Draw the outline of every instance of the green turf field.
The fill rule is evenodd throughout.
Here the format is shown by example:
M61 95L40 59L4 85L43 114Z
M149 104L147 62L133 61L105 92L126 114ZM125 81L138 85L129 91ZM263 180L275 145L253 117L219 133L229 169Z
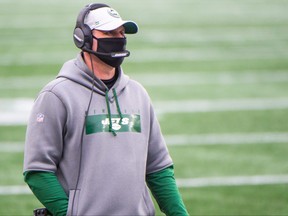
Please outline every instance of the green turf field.
M131 52L131 56L125 60L123 67L126 74L142 83L150 94L161 124L171 155L174 159L176 179L190 215L288 215L288 33L288 0L184 0L180 1L164 0L153 1L107 0L106 3L114 7L124 18L136 21L140 27L138 35L128 35L128 48ZM0 215L32 215L32 209L41 205L27 189L23 181L22 173L23 153L25 134L25 120L31 103L43 85L55 77L64 62L76 56L79 50L73 45L72 34L78 11L89 1L39 0L16 1L12 0L0 0L1 21L0 26L0 163ZM157 216L161 214L157 207Z

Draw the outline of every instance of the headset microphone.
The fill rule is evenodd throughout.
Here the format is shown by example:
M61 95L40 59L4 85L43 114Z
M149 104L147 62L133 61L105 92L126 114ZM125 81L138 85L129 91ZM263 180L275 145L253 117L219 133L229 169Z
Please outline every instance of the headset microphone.
M83 47L82 50L95 55L98 56L105 56L103 57L107 56L105 57L120 58L127 57L131 54L130 53L128 50L120 51L122 52L117 52L105 53L92 50L85 47Z
M109 53L112 55L110 56L116 58L119 57L117 58L122 57L128 57L130 54L131 53L127 50L126 50L122 52L115 52Z

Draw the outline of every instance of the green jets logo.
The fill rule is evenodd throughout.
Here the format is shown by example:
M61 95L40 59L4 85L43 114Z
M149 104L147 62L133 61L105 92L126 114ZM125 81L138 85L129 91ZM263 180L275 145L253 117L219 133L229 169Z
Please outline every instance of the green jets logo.
M141 126L140 115L133 114L133 115L124 114L122 119L117 115L111 115L112 129L116 132L136 132L140 133L141 131ZM87 115L85 124L86 126L86 134L90 134L102 132L109 132L109 127L110 123L109 116L106 114L103 114L99 115L94 115L88 116Z
M115 18L120 18L120 16L117 11L111 8L107 9L108 14Z

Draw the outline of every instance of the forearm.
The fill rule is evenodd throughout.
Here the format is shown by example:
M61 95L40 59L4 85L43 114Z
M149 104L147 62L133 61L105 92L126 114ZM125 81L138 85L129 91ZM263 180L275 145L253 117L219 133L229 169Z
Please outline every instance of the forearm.
M51 172L37 171L30 171L24 173L24 179L26 183L27 183L34 194L37 198L48 210L50 212L55 216L59 216L66 215L68 206L68 198L57 178L55 174Z
M160 210L168 216L181 215L189 215L184 204L179 192L174 176L174 171L173 166L171 166L167 168L158 172L150 174L146 176L146 182L158 204L160 208Z

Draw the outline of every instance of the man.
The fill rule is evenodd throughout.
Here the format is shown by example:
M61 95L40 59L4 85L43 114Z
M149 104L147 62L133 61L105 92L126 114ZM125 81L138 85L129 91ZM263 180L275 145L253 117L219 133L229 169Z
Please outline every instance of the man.
M150 100L144 88L124 74L120 66L124 59L130 54L126 49L126 39L125 34L134 34L139 30L135 22L122 20L118 13L107 5L103 4L89 4L79 14L73 36L75 45L83 51L76 58L65 63L59 73L57 78L44 87L35 101L30 117L27 129L24 160L24 179L40 202L54 215L155 215L154 207L146 185L147 184L163 212L167 215L188 215L175 182L172 161L170 157Z

